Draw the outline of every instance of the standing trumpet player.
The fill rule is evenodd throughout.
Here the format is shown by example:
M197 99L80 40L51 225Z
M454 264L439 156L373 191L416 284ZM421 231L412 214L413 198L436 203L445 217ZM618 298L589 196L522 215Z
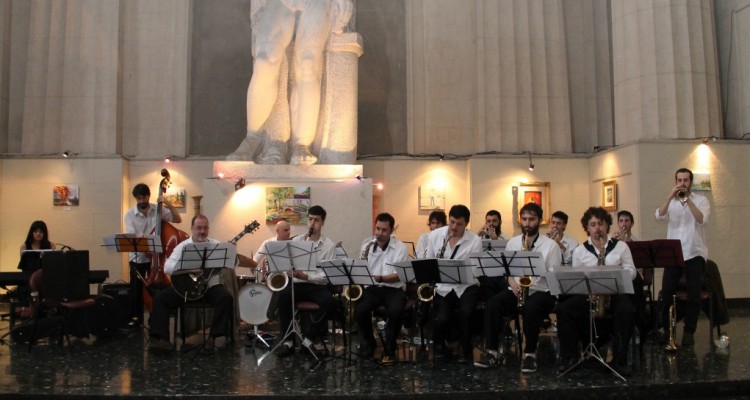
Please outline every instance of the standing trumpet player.
M525 338L524 349L524 357L521 368L523 373L532 373L537 371L536 351L539 334L544 319L548 317L555 303L555 298L550 294L545 277L535 277L528 289L528 295L525 299L521 312L523 319L523 330ZM508 290L502 291L487 301L484 312L485 351L474 365L481 368L488 368L498 365L498 339L503 327L503 317L517 313L519 298L523 293L523 289L513 277L507 277ZM511 238L505 250L512 251L518 251L522 250L540 252L544 258L546 270L550 270L560 264L561 260L560 248L553 240L539 233L539 229L543 216L543 211L539 205L534 203L528 203L522 207L519 213L521 223L522 235Z
M550 222L550 229L547 234L548 237L556 242L560 248L562 257L562 265L571 265L573 251L579 244L578 240L564 233L566 229L569 218L567 214L562 211L556 211L551 215Z
M396 340L402 324L403 310L406 298L402 283L393 266L394 263L408 260L408 252L405 244L392 235L395 225L395 218L387 213L382 213L376 216L375 236L367 238L361 245L361 259L366 260L375 285L365 287L361 298L356 303L354 317L358 324L360 335L360 345L359 352L362 357L368 359L372 358L376 347L372 326L372 311L381 306L386 306L386 324L381 365L391 365L395 359L396 349Z
M710 213L710 206L707 198L703 196L692 192L693 172L686 168L679 168L675 174L675 184L664 203L655 211L656 220L668 221L667 234L667 239L680 239L685 264L684 273L686 277L687 289L687 303L685 312L684 327L682 342L683 346L693 345L697 321L700 311L700 296L702 276L708 254L705 237L704 226L708 221ZM683 273L683 269L677 268L665 268L662 287L662 326L666 328L669 324L669 315L668 311L673 302L673 296L676 292L679 281Z
M619 266L628 271L635 287L640 286L642 291L642 282L637 276L630 250L624 241L609 237L608 233L612 222L612 216L602 207L590 207L583 215L581 223L590 238L573 250L572 267ZM590 304L591 301L605 301L604 297L590 299L585 295L571 295L560 299L557 306L558 332L562 364L559 371L564 372L579 360L578 344L580 340L588 337ZM629 374L627 359L628 347L635 323L635 303L633 294L621 294L612 296L609 300L609 310L613 315L613 358L609 365L623 375Z

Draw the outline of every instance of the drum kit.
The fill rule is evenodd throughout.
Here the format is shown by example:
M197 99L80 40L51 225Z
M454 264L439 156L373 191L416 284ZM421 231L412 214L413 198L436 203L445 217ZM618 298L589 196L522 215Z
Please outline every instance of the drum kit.
M238 274L237 278L239 290L238 295L239 313L242 321L253 326L253 331L247 334L252 337L253 347L257 341L261 341L266 347L270 348L270 346L257 327L269 321L267 314L273 297L273 291L264 283L261 270L259 268L255 270L250 270L250 274ZM258 282L257 276L261 276L260 282Z

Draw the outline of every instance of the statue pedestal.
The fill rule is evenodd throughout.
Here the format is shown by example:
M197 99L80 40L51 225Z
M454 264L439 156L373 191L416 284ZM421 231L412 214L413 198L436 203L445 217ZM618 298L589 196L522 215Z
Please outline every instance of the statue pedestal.
M221 173L227 180L243 178L249 183L254 182L277 182L296 181L300 183L328 181L354 180L356 176L363 174L363 165L328 165L318 164L307 166L301 166L285 164L279 165L255 164L244 161L215 161L213 167L213 176L217 177Z

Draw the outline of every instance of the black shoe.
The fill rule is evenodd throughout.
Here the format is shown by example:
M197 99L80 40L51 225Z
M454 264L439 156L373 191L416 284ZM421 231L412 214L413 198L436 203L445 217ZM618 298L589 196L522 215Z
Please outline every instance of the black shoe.
M480 368L491 368L499 365L498 357L489 352L484 352L480 357L478 361L474 362L474 366Z
M537 363L534 356L527 356L523 361L522 363L521 370L523 373L533 373L537 371Z
M294 354L294 347L287 344L282 344L276 352L276 356L280 358L283 358L288 357Z
M574 358L570 358L568 359L563 361L559 367L558 369L559 373L563 373L577 364L578 360L578 359Z

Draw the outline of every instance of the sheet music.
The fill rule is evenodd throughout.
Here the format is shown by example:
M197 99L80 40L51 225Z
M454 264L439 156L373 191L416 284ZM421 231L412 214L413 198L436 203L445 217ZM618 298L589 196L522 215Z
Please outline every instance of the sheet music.
M294 270L303 271L312 271L316 269L317 263L313 248L315 243L311 241L276 241L276 242L267 242L265 254L269 264L270 272L277 272Z
M233 269L236 256L236 246L232 244L228 243L198 242L200 243L188 243L184 245L182 253L175 266L174 271L186 270L203 268L208 269L229 267Z
M329 281L333 285L346 285L355 284L367 286L376 285L369 270L367 261L363 260L355 260L351 259L347 260L333 259L335 260L325 260L321 261L321 266Z
M508 241L509 240L503 239L492 240L488 239L482 239L482 249L486 251L504 251L506 248Z
M143 235L127 233L119 233L103 237L103 242L105 247L112 248L119 252L152 252L161 253L163 252L163 248L160 237L153 235Z
M603 266L601 267L563 267L556 269L551 273L547 274L547 281L552 295L571 294L580 294L584 295L593 294L605 295L626 294L633 294L633 284L628 271L619 266Z
M545 276L546 266L543 254L536 251L507 251L486 251L470 254L468 258L475 259L477 263L476 274L478 276L496 277L503 276Z

